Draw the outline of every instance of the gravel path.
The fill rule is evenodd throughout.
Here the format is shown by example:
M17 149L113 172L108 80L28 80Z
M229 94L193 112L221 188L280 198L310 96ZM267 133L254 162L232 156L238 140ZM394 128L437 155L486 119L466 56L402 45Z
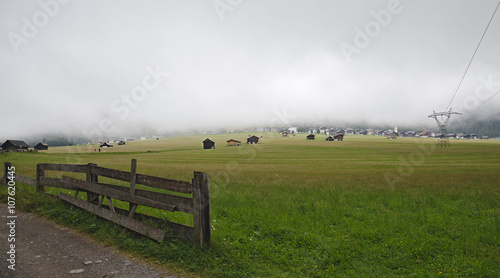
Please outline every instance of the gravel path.
M11 277L27 278L34 277L48 278L63 277L73 277L77 278L84 277L104 277L108 278L129 277L139 277L144 278L155 277L169 277L174 278L179 277L168 271L153 267L111 248L101 246L87 238L57 225L42 219L30 213L16 212L17 218L7 218L8 210L6 204L0 203L0 259L0 277L4 278ZM8 269L10 264L8 260L11 256L11 244L15 244L15 270ZM8 242L13 231L9 225L15 219L15 242Z

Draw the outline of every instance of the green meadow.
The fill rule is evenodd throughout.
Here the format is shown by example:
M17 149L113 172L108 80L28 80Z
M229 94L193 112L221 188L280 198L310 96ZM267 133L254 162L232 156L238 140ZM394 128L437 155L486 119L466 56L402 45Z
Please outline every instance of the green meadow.
M1 162L8 161L15 165L17 174L34 177L36 163L95 163L99 166L130 171L130 159L137 158L137 173L190 181L195 170L210 174L212 226L212 246L204 249L172 238L158 243L129 232L121 234L121 228L76 209L70 210L68 206L55 198L37 195L32 187L17 183L18 207L38 214L88 234L97 240L158 263L197 275L211 277L380 277L414 276L419 277L500 277L500 140L451 140L451 148L436 148L436 139L402 138L392 140L377 136L346 136L344 141L327 142L324 135L317 135L314 141L305 140L305 134L284 138L278 133L234 133L214 135L202 135L135 141L96 152L98 145L51 148L44 152L0 154ZM146 212L189 225L193 218L179 213L167 213L152 210ZM246 145L246 137L251 134L262 136L259 145ZM208 137L216 142L216 149L202 150L202 141ZM226 139L242 140L242 146L226 146ZM2 187L0 199L6 201L6 188Z

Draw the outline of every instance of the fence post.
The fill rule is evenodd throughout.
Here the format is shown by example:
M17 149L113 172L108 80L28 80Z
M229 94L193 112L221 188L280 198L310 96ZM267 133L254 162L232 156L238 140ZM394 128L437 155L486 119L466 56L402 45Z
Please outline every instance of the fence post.
M86 181L88 182L97 183L98 181L98 175L94 173L93 168L94 167L98 164L88 163L87 168L86 177ZM99 202L98 203L99 194L94 193L92 192L88 192L87 190L87 201L91 203L98 204Z
M46 191L45 184L44 186L41 182L41 179L45 177L45 169L43 169L41 164L37 164L36 173L36 191L39 192L46 192Z
M9 168L13 165L9 162L5 162L4 165L4 174L2 178L2 182L6 184L4 185L8 185L8 176Z
M193 187L193 204L194 212L193 210L194 224L194 239L196 244L209 246L211 242L211 225L210 221L211 216L210 207L210 199L209 178L208 174L201 172L194 172Z
M132 158L131 163L130 182L130 194L135 195L136 174L137 164L137 160ZM133 218L134 213L137 208L137 204L131 203L129 203L129 218Z

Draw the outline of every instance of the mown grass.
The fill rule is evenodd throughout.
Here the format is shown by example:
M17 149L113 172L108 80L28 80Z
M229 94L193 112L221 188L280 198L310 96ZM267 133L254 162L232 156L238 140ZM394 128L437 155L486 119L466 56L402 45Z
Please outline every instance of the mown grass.
M217 142L215 150L202 150L200 142L208 136L192 136L133 142L121 148L107 149L105 153L94 153L92 145L87 152L77 147L54 148L47 153L8 153L0 157L15 164L17 173L33 177L36 163L95 163L100 166L129 171L131 157L138 159L138 172L181 180L190 180L194 170L210 173L212 212L212 246L205 250L171 238L160 244L131 233L122 234L120 228L75 209L69 211L67 206L50 198L37 196L32 188L21 186L20 206L79 229L105 242L162 263L166 262L201 275L215 277L288 277L405 276L498 277L500 273L500 250L499 246L500 224L500 141L452 141L452 148L436 149L434 140L401 138L394 140L371 136L348 136L344 142L324 142L321 137L314 141L306 141L304 134L286 139L266 132L258 146L225 147L224 141L232 138L243 141L248 134L214 135L209 137ZM189 217L168 214L161 217L189 223Z

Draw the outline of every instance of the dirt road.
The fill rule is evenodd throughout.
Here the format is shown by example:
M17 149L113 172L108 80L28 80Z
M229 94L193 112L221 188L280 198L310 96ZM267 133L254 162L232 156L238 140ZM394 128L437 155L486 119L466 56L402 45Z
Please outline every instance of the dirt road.
M32 214L15 211L16 218L8 218L9 213L6 204L1 203L0 208L0 259L0 277L17 277L22 278L39 277L43 278L66 277L73 277L77 278L84 277L107 277L111 278L126 277L139 277L143 278L156 277L179 277L172 273L149 266L118 251L97 244L83 236L39 218ZM12 263L15 263L14 270L12 270ZM15 237L15 242L11 239ZM15 244L14 248L10 245ZM15 262L10 259L14 258Z

